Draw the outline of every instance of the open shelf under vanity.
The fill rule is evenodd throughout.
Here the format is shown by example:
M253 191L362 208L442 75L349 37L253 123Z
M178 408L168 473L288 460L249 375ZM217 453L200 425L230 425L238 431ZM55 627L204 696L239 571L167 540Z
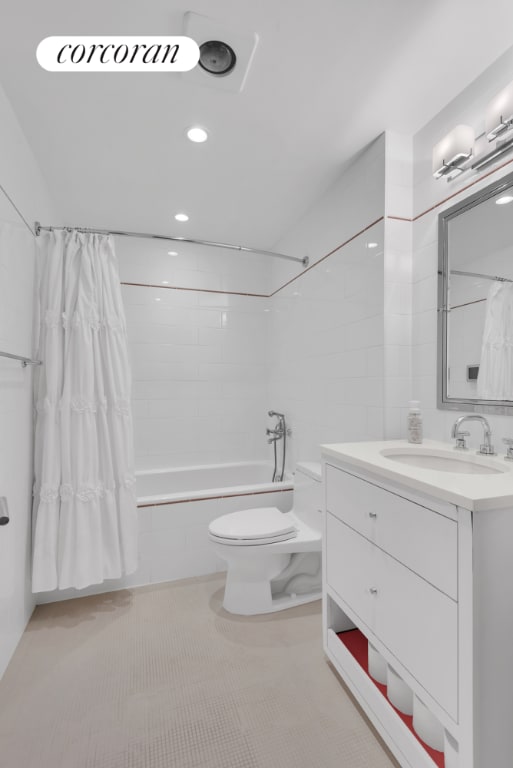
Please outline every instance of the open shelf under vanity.
M368 656L368 640L359 629L356 628L337 633L332 630L329 631L328 644L338 662L351 677L361 676L360 688L363 681L368 685L369 696L373 699L375 711L379 711L382 707L388 721L388 718L399 731L407 729L404 733L404 738L408 740L408 732L417 744L412 743L412 749L418 745L425 753L425 757L419 758L419 766L421 765L420 760L424 760L423 765L440 768L446 768L444 753L430 747L422 741L413 728L413 717L398 710L387 698L387 686L373 679L369 673Z

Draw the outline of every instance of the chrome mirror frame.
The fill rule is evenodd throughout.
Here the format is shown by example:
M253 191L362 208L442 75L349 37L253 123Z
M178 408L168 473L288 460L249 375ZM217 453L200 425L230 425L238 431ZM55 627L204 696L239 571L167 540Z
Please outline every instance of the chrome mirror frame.
M448 342L448 272L449 264L448 241L448 226L451 220L503 191L513 187L513 173L511 173L440 213L438 217L438 278L437 325L437 405L438 409L505 415L513 415L513 401L486 400L451 397L448 395L447 364Z

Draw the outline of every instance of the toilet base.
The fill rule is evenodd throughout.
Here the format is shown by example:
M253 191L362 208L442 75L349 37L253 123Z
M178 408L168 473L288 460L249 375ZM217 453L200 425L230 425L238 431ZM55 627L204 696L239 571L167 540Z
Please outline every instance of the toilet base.
M223 602L223 607L227 612L237 615L256 615L275 612L298 606L321 599L322 591L299 595L282 593L272 596L269 581L243 583L239 581L231 584L228 573Z

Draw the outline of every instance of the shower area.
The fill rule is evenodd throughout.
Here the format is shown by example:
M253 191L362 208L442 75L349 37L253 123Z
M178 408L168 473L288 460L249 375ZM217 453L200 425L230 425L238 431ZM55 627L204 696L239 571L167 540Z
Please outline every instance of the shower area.
M272 260L269 255L149 237L112 236L119 264L122 298L125 311L132 373L132 400L139 534L139 563L136 572L120 580L119 586L131 586L206 574L225 568L213 553L207 538L208 522L225 513L250 507L276 506L286 512L292 505L292 474L287 469L286 435L290 435L284 414L269 410L268 382ZM56 592L40 594L40 602L55 600ZM85 591L112 589L112 581ZM73 592L65 589L58 596L67 597ZM297 272L303 269L303 264L293 265Z
M271 257L264 254L246 253L192 243L116 237L133 373L133 405L138 498L141 534L140 579L145 583L212 572L225 566L213 553L207 538L208 523L222 514L250 507L277 506L285 511L292 505L292 475L286 474L281 452L286 436L272 435L276 439L269 445L265 430L270 428L268 390L268 358L271 306Z

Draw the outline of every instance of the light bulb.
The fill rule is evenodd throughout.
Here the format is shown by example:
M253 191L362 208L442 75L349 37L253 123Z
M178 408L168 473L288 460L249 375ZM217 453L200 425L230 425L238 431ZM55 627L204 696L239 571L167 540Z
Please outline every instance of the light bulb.
M208 134L206 130L198 126L194 126L187 130L187 136L190 141L196 143L202 143L208 140Z

